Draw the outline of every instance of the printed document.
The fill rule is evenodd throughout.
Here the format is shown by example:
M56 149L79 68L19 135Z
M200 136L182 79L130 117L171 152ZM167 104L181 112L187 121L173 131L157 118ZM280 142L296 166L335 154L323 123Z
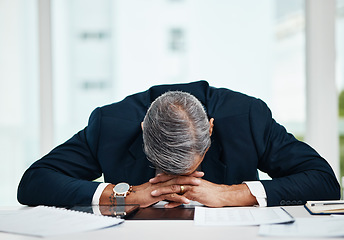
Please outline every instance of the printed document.
M35 207L25 210L7 211L3 214L0 214L0 231L5 232L44 237L65 234L87 231L113 226L123 222L123 219L113 218L114 217L100 216L58 208L42 206Z
M286 212L283 208L279 207L265 207L261 208L253 207L234 207L218 208L196 207L194 219L195 225L204 226L219 225L223 226L228 225L228 226L253 225L293 222L294 221L293 217Z
M294 223L288 224L265 225L261 225L259 231L259 235L263 236L286 237L333 237L344 237L344 216L333 216L329 217L321 216L309 218L296 218Z

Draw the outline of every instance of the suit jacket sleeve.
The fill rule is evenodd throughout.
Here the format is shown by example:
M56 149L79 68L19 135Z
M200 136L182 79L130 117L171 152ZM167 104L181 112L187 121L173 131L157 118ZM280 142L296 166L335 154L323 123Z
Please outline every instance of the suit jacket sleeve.
M268 173L272 180L265 180L261 181L266 191L268 206L296 204L302 204L309 200L340 199L340 187L336 178L329 164L313 149L307 144L295 139L293 135L287 133L284 127L275 122L269 109L263 101L259 100L253 102L250 109L250 121L252 136L256 145L257 153L259 157L258 168L262 171Z
M82 204L91 204L93 195L99 183L91 181L101 176L101 170L97 160L97 148L100 123L100 110L96 109L91 115L88 126L83 130L78 133L66 142L52 150L51 152L33 164L24 174L19 185L17 197L20 203L28 205L43 205L68 206Z

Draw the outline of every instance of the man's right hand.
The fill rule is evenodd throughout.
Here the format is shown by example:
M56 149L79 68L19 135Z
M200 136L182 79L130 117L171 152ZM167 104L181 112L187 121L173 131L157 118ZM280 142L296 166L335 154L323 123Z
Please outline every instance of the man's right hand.
M188 204L190 201L185 196L174 193L180 191L180 183L186 184L190 185L197 186L201 183L199 178L205 175L201 172L196 172L188 176L177 176L165 182L155 183L148 182L137 186L133 186L132 191L129 195L126 196L125 203L128 204L138 204L142 207L147 207L152 205L160 201L166 201L178 203L183 204ZM112 205L116 204L113 190L114 184L109 184L104 190L100 198L99 205ZM163 187L163 188L170 187L173 193L169 194L162 195L157 197L152 196L151 192Z

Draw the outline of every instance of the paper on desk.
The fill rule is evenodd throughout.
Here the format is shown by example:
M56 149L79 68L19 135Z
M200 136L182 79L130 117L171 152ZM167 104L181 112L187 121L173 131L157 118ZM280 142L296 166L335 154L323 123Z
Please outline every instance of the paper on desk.
M104 228L116 225L124 221L116 218L102 216L98 216L91 214L78 212L69 210L50 207L39 206L37 207L25 210L18 210L10 212L7 211L6 214L0 214L0 232L6 232L27 235L38 236L42 237L88 231Z
M220 208L216 208L196 207L195 212L194 219L195 225L209 225L230 225L234 226L245 225L257 225L264 224L281 223L292 222L293 218L283 209L279 207L268 207L264 208L250 207L240 207Z
M294 237L344 237L344 216L333 216L329 217L319 216L318 217L306 218L296 218L294 223L286 224L261 225L259 231L259 235L263 236Z

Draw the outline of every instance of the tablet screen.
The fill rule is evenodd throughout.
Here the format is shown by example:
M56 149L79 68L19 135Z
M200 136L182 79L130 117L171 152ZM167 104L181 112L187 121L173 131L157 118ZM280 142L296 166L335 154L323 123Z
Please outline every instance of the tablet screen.
M99 215L110 216L115 217L126 218L130 216L136 212L139 208L139 204L129 204L125 205L109 205L89 206L74 206L68 209L72 210L90 213Z

